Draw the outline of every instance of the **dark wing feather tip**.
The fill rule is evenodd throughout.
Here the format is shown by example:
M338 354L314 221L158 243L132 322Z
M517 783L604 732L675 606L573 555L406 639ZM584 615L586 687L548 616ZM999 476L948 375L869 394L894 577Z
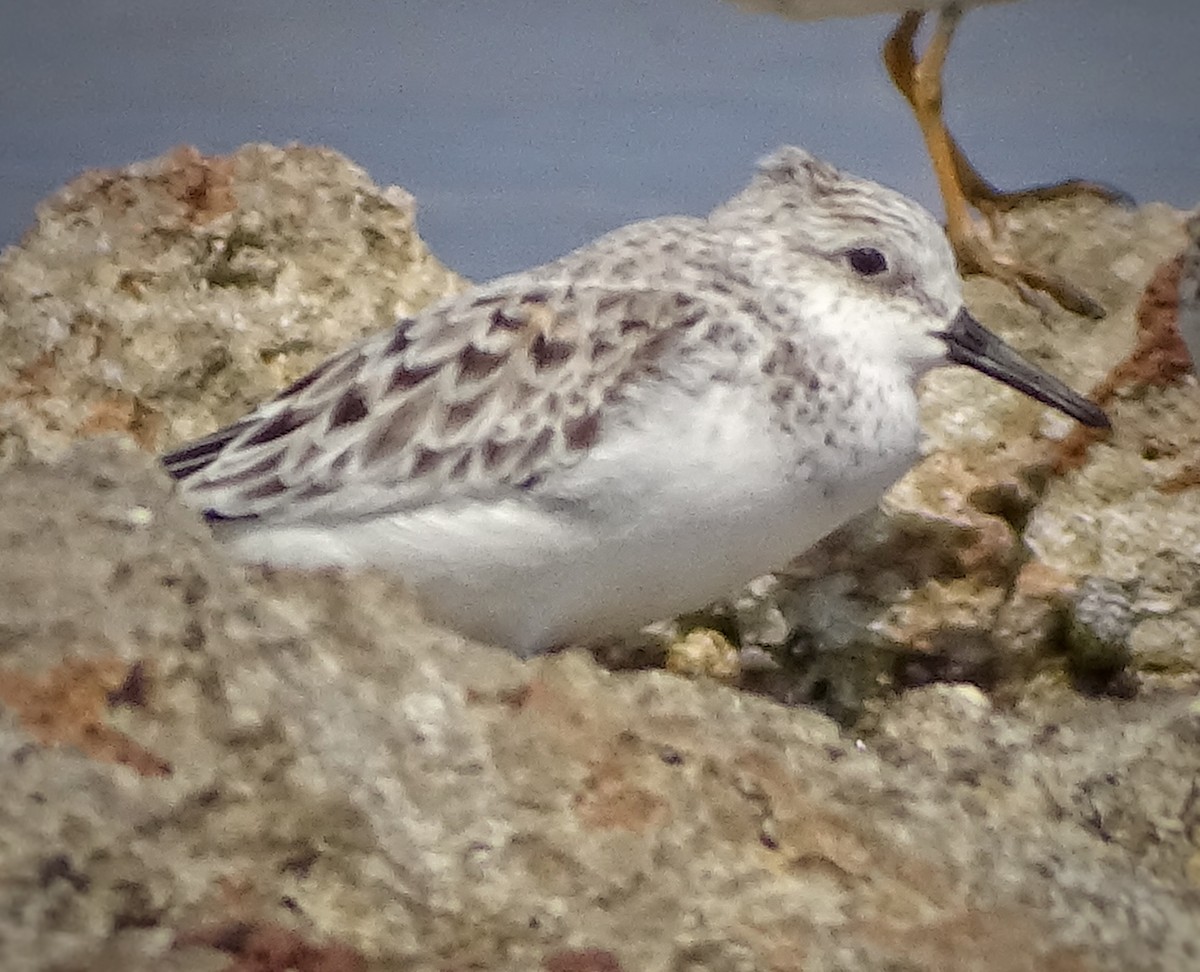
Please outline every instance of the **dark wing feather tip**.
M203 510L202 515L205 521L209 524L253 521L259 518L257 514L248 514L228 515L222 514L213 509L209 508Z
M181 480L209 466L235 437L252 423L242 420L163 455L159 460L172 479Z

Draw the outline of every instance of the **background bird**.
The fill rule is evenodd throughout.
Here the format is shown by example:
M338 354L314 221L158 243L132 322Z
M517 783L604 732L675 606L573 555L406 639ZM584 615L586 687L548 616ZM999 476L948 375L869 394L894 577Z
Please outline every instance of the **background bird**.
M1106 186L1083 180L1069 180L1005 193L997 189L973 166L948 129L943 112L943 70L952 39L966 7L1012 0L973 0L969 3L946 3L942 0L731 0L744 9L796 20L903 13L883 45L883 61L894 84L910 105L922 133L944 203L947 233L962 274L986 273L1014 288L1026 302L1045 308L1044 294L1074 313L1101 319L1106 311L1096 300L1053 271L1016 259L999 244L1001 215L1024 203L1084 195L1115 202L1127 200L1125 195ZM916 36L926 14L936 11L936 18L926 50L918 56L915 46ZM971 207L985 217L986 225L972 218Z

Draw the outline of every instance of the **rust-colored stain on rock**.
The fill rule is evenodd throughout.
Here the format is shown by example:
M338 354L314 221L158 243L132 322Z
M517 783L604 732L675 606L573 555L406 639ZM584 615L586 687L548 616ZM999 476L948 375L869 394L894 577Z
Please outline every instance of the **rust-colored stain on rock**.
M78 431L83 435L99 435L109 433L118 433L130 436L143 450L152 451L157 450L159 437L164 425L164 417L136 396L126 392L114 391L91 403Z
M91 758L127 766L143 776L154 777L169 776L172 771L170 764L105 722L105 710L116 705L130 705L135 695L144 706L148 679L145 665L138 661L132 665L115 658L102 659L66 659L40 677L0 668L0 702L14 713L25 728L42 744L73 746Z
M542 963L545 972L623 972L622 967L613 952L598 948L579 949L559 951L547 956Z
M133 393L108 388L91 400L79 404L82 419L77 428L78 435L89 436L117 433L128 435L145 451L156 451L165 422L163 415ZM17 401L35 409L44 403L70 395L69 383L54 351L49 351L16 372L14 383L0 387L0 402ZM96 348L109 338L105 333L95 333ZM92 321L93 331L104 332L104 328Z
M1191 358L1178 329L1177 320L1182 257L1178 257L1160 267L1145 289L1136 312L1137 338L1133 352L1113 368L1105 378L1092 389L1091 396L1101 406L1111 403L1118 391L1153 386L1167 386L1193 370ZM1091 445L1105 436L1108 432L1077 426L1056 448L1052 461L1055 473L1062 474L1081 467L1086 461Z
M236 208L236 200L233 190L234 163L231 158L219 156L206 156L193 146L181 145L173 149L151 173L127 169L95 170L85 173L67 187L76 191L92 192L109 197L119 206L123 199L131 201L144 194L144 190L134 192L129 183L140 183L145 187L155 186L161 189L165 197L179 206L185 219L193 225L202 225Z
M189 218L193 223L202 225L236 208L236 199L232 188L234 169L233 159L221 156L206 156L193 146L181 145L171 151L168 165L159 177L170 195L186 206Z
M1180 472L1159 484L1156 489L1161 493L1169 495L1185 492L1200 486L1200 464L1192 464L1183 468Z
M59 194L69 198L88 199L106 203L116 213L123 214L138 206L140 200L156 197L166 205L157 206L159 219L181 217L188 225L201 226L238 208L233 187L236 161L227 156L206 156L193 146L181 145L150 166L134 166L117 169L97 169L86 171L68 184Z
M341 972L361 972L367 968L366 958L356 949L343 943L312 945L298 932L273 923L234 921L214 924L179 934L174 941L174 948L205 947L225 952L232 957L226 972Z
M889 924L883 927L862 923L863 935L900 961L929 969L986 968L992 972L1090 972L1098 967L1079 949L1049 944L1048 929L1039 916L1024 908L1002 906L993 912L970 907L957 911L949 910L939 919L902 928ZM986 965L978 963L981 956L986 956Z
M615 758L605 759L593 769L572 802L581 823L596 829L618 829L640 833L659 822L667 812L667 805L660 797L630 780L624 766Z

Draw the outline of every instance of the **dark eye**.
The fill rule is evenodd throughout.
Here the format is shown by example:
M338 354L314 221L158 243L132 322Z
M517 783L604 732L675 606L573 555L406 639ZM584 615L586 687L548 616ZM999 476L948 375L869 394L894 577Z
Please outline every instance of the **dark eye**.
M884 255L877 249L868 247L849 249L846 254L850 266L856 273L862 276L873 276L887 270L888 264Z

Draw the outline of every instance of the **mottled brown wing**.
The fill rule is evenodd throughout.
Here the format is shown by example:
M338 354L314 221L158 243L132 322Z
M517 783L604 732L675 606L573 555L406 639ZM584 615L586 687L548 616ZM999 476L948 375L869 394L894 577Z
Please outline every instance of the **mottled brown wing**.
M619 400L623 385L655 364L676 336L709 315L705 301L681 288L664 291L556 283L517 286L501 281L431 308L331 358L247 417L163 458L186 500L215 519L270 518L273 522L347 519L414 508L456 496L489 497L536 486L549 471L573 463L604 435L603 403Z

